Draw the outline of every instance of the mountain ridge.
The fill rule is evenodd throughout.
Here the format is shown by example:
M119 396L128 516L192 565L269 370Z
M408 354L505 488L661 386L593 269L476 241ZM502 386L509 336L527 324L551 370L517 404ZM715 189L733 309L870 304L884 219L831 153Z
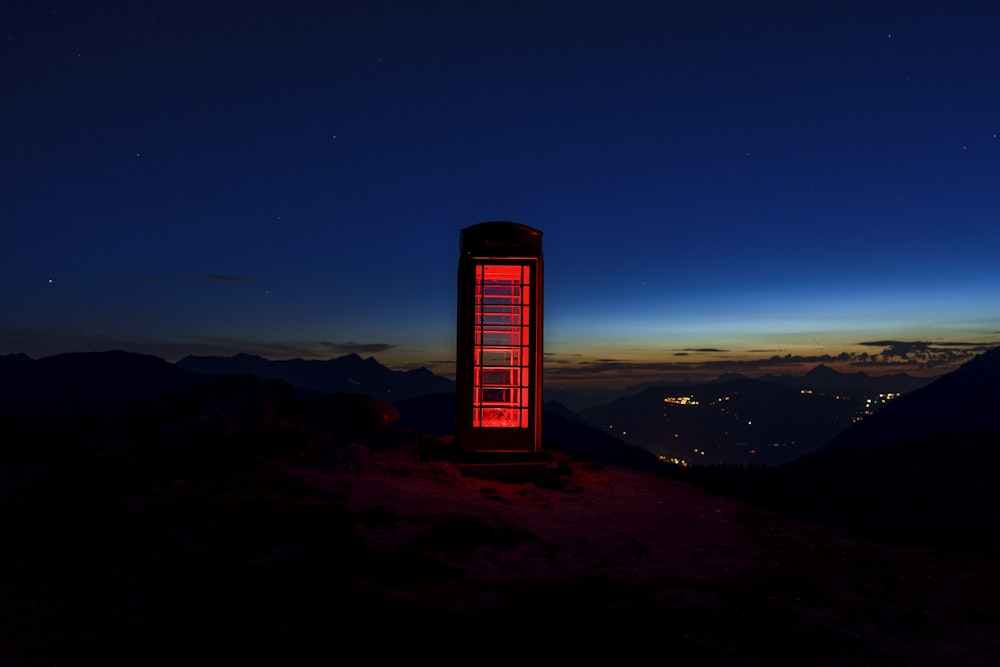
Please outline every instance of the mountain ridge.
M948 432L982 431L1000 434L1000 411L996 408L1000 403L1000 346L978 355L954 371L939 378L933 382L892 402L868 418L853 425L828 443L823 449L865 449L910 440L916 440Z
M852 425L818 449L775 468L737 469L721 466L685 470L679 477L705 488L757 504L774 506L794 516L816 518L850 527L870 536L915 544L964 548L970 545L992 549L1000 542L1000 489L995 480L1000 461L1000 349L995 347L920 389L900 397Z
M28 358L0 359L0 416L12 416L41 418L89 415L104 417L117 416L128 404L198 383L204 376L178 367L156 356L116 350L97 352L76 352L54 355L36 360Z
M299 358L284 360L270 360L259 356L242 353L230 357L189 355L175 363L179 368L205 374L234 374L250 372L263 379L280 379L299 389L329 393L368 393L380 400L398 400L417 396L455 390L453 381L433 373L425 368L400 371L390 369L371 357L364 358L354 353L324 360L310 360Z
M619 398L638 394L651 388L683 390L692 387L698 387L740 380L757 380L820 390L849 389L855 391L872 391L878 392L899 391L912 391L936 380L939 376L924 377L900 373L873 375L860 371L853 373L844 373L821 363L801 375L781 374L748 375L741 373L726 373L709 380L655 381L632 385L616 390L603 390L589 389L584 391L562 388L552 391L553 399L562 402L577 411L608 403Z

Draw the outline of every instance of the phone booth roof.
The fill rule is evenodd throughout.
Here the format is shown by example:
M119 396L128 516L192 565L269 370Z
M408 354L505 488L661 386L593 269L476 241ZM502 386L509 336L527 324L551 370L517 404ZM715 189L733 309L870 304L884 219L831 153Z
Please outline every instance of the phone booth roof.
M460 248L462 253L473 256L500 257L536 257L542 255L542 232L523 224L503 221L492 221L481 223L462 229L460 237Z

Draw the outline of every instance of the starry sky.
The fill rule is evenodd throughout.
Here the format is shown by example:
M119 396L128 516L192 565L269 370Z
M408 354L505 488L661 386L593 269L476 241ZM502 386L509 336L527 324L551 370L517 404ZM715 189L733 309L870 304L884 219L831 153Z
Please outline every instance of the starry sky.
M459 231L481 221L511 219L544 232L546 382L562 384L806 371L820 362L847 372L937 374L1000 342L1000 8L992 2L715 1L605 2L324 1L162 2L9 0L0 3L0 351L41 357L67 351L124 349L176 360L188 354L256 353L270 358L330 358L354 352L400 369L422 366L453 376Z

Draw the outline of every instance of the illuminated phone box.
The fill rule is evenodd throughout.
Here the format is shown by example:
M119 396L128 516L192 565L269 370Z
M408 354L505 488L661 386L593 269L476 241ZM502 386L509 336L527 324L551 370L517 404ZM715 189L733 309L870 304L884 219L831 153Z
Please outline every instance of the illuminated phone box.
M539 452L541 447L542 379L542 294L543 262L540 231L514 222L485 222L461 230L458 280L456 398L456 444L465 450L507 452Z

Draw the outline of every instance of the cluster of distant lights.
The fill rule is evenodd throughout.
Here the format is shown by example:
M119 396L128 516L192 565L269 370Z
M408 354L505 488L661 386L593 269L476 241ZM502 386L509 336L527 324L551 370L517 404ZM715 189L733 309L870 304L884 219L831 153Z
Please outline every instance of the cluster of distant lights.
M877 398L866 399L866 406L862 414L854 417L852 421L857 422L872 414L881 406L901 396L901 392L879 393ZM701 403L692 395L686 396L667 396L662 401L667 404L682 406L697 406ZM691 465L688 460L674 456L659 455L658 459L662 462L685 468ZM710 406L730 400L731 396L721 396L710 402ZM703 456L707 453L703 450L696 447L692 453ZM834 394L834 398L838 400L848 400L850 397ZM814 390L802 389L801 394L810 395L814 394ZM628 436L627 430L621 430L621 436ZM781 443L772 443L772 447L782 447ZM607 426L611 430L616 430L614 423ZM752 449L748 451L752 455L757 453L757 449ZM679 433L674 433L674 439L681 438ZM746 421L748 426L752 425L752 421Z
M684 468L689 467L690 463L686 460L678 457L668 457L664 455L659 455L658 458L661 462L672 464L679 467Z
M696 406L700 405L700 401L696 400L694 396L690 395L691 396L669 396L664 398L663 402L668 404L686 406ZM731 400L729 396L718 396L715 400L710 402L709 405L713 406L719 403Z
M699 405L699 401L695 400L693 396L679 396L677 397L667 397L663 399L663 402L678 405Z
M898 392L890 392L888 393L880 393L877 398L872 398L866 399L866 404L861 414L855 416L852 421L856 423L873 414L881 406L899 397L902 393Z

